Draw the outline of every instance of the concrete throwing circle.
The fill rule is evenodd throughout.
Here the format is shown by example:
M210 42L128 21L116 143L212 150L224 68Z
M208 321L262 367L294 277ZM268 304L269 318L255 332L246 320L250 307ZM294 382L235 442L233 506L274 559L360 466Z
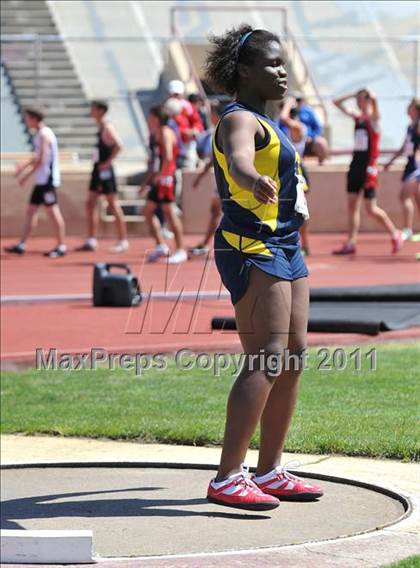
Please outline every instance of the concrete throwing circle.
M319 501L307 503L293 502L282 502L279 508L267 513L244 512L207 503L205 496L208 483L213 473L205 466L162 467L148 466L83 465L73 467L62 466L3 468L1 472L1 529L93 529L94 552L103 557L115 557L181 554L251 549L324 540L361 533L394 523L404 515L406 508L398 495L345 483L345 480L318 481L326 493Z

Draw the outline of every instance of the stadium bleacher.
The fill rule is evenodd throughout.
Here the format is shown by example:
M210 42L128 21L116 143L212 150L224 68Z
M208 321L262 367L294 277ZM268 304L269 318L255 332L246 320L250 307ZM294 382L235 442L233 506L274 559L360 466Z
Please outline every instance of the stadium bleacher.
M95 142L95 129L89 118L89 104L64 44L55 25L47 3L39 1L33 2L24 2L16 0L8 0L2 3L2 62L7 70L7 75L21 107L33 104L39 104L46 108L48 113L48 123L56 132L61 149L73 151L83 157L90 156L92 147ZM41 41L35 41L35 36L30 34L40 34Z
M21 114L5 72L3 65L1 65L1 90L2 120L0 121L1 133L1 144L2 152L26 152L31 150L31 146L29 136L23 123Z
M5 0L2 4L2 34L35 33L61 35L60 42L43 42L40 70L45 90L40 93L42 99L54 99L49 121L56 130L63 148L75 148L82 153L93 144L93 126L87 118L87 99L105 98L111 101L110 119L117 124L124 143L124 150L120 158L145 165L147 130L144 111L153 100L161 99L168 76L168 65L172 56L169 39L173 33L172 8L179 10L175 16L178 37L204 51L209 31L216 34L244 20L257 27L263 26L283 34L285 30L282 9L286 10L287 27L297 46L292 53L291 69L293 77L299 51L325 107L331 129L331 142L334 149L350 149L352 137L352 124L335 109L331 101L334 96L368 85L377 92L382 112L383 147L394 148L400 144L405 127L405 107L409 98L419 88L415 65L418 60L416 3L400 1L398 11L390 10L387 2L364 3L356 1L241 2L241 11L227 9L230 4L217 2L200 2L196 11L189 2L189 11L180 10L185 4L172 0L162 3L143 1L74 2ZM3 58L23 104L34 97L34 47L29 53L20 45L7 42L3 44ZM311 90L309 94L310 102L318 106ZM195 73L202 75L198 59ZM290 81L293 89L303 86ZM138 99L147 103L143 107L138 104Z

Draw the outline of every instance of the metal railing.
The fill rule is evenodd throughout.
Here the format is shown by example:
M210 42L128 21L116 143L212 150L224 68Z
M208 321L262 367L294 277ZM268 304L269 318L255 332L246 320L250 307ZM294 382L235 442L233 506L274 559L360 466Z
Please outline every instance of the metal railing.
M287 8L280 6L266 6L259 2L256 11L264 13L274 13L281 18L279 37L286 42L289 59L298 64L302 72L295 75L298 85L300 91L311 93L312 104L321 114L324 125L328 126L328 119L327 110L319 93L310 71L294 36L288 25ZM202 5L189 3L188 6L177 5L170 7L170 28L172 36L180 41L183 46L185 55L190 65L196 81L198 89L201 93L205 93L200 79L194 71L194 66L188 51L184 45L185 39L177 23L177 15L191 12L191 11L208 13L217 12L231 12L244 13L244 7L239 5ZM191 36L187 39L191 41Z
M303 82L308 81L313 87L313 98L309 98L308 102L317 108L324 119L324 123L328 122L327 109L331 100L345 89L337 88L338 81L319 80L320 70L308 60L306 44L313 42L322 47L324 54L332 53L331 59L336 58L336 66L342 79L345 78L350 89L368 86L378 72L375 65L366 60L366 65L363 69L349 67L349 72L345 74L347 61L350 57L363 61L363 57L377 57L385 71L379 78L387 77L393 88L378 93L380 103L393 102L398 103L401 110L402 102L420 94L420 40L418 36L395 36L382 38L392 47L395 54L395 71L386 68L388 54L384 51L378 38L359 36L356 42L353 36L292 35L287 24L287 12L279 6L278 11L282 18L280 27L284 38L288 38L292 57L299 57L304 65ZM83 44L104 44L111 50L113 45L143 45L148 39L144 37L134 36L105 36L101 37L25 34L23 35L3 35L1 39L2 45L2 60L7 64L11 62L24 61L28 72L32 79L32 88L36 99L40 97L45 69L43 62L43 55L50 43L61 42L68 46ZM133 127L137 133L140 145L144 145L147 135L144 118L138 104L137 93L141 85L107 92L107 100L123 102L131 118ZM169 37L153 37L160 50L164 63L168 61L168 47L171 39L182 40L182 33L176 21L176 15L189 8L188 6L174 6L171 12L171 26L173 35ZM184 56L190 68L192 78L199 92L204 93L199 74L183 41L180 41ZM206 37L188 36L188 41L204 44L208 41ZM402 130L404 126L404 115L399 109L398 114ZM398 75L405 86L400 88L394 78ZM86 77L78 75L84 85ZM205 9L224 9L210 6ZM258 11L265 10L258 3ZM86 94L90 94L90 89L85 89ZM224 8L232 11L232 7Z

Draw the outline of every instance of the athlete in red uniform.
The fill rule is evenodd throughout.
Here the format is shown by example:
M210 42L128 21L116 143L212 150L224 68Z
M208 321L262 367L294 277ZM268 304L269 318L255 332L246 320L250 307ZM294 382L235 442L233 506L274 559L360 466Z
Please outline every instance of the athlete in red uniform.
M363 196L365 200L365 205L367 214L380 222L391 235L392 247L392 253L399 252L403 242L401 232L395 226L385 211L378 206L376 200L376 191L378 183L378 167L377 162L379 155L380 131L380 115L376 96L371 90L363 89L354 94L347 95L335 100L334 104L345 114L353 119L355 123L355 136L353 156L347 178L349 225L347 242L339 249L333 252L339 255L348 255L356 253L356 242L360 224L360 209ZM355 97L358 110L351 110L345 107L342 103Z
M182 245L182 224L175 211L175 182L176 162L178 151L178 146L175 132L168 125L169 117L160 105L151 109L148 119L149 129L155 140L159 156L159 165L157 171L148 177L150 182L150 188L143 213L148 223L151 232L156 242L156 247L148 257L149 263L169 255L169 249L163 238L160 222L156 215L156 209L160 205L167 223L174 234L176 250L168 259L169 264L177 264L187 260L187 254ZM140 189L140 194L144 191L146 186L144 184Z

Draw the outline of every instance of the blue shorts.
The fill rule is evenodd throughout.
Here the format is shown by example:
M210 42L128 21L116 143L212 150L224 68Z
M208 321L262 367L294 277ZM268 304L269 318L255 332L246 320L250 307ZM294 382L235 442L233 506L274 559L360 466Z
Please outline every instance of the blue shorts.
M418 182L420 179L420 169L419 164L414 161L416 160L410 159L409 159L405 167L402 177L402 182L411 181L417 180Z
M231 246L222 235L220 228L215 234L214 245L215 262L224 285L230 293L232 304L236 304L246 292L248 285L250 268L254 266L266 273L283 280L292 281L308 276L308 270L302 256L299 242L293 245L270 247L272 255L254 254L248 254Z

